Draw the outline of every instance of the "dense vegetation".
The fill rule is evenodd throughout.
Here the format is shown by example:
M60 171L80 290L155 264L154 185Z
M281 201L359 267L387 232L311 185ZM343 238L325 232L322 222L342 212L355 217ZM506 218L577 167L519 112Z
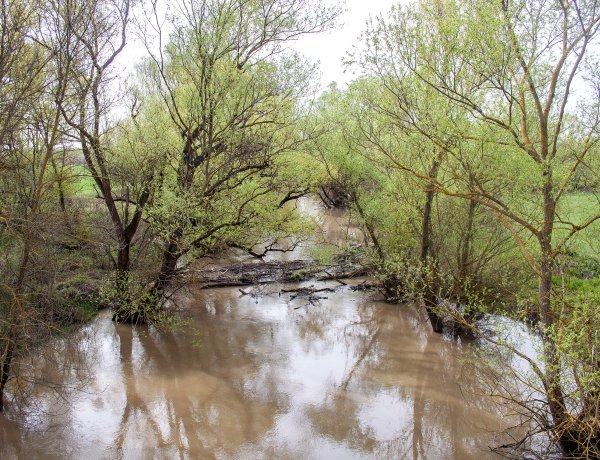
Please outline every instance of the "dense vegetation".
M233 246L254 253L280 248L278 240L302 236L309 228L287 203L309 193L319 195L327 206L351 207L369 242L367 254L390 300L422 303L434 330L478 339L476 366L492 395L516 407L527 435L503 450L508 455L535 442L536 435L547 433L568 458L600 457L600 189L600 78L596 50L600 33L600 3L594 0L501 0L441 0L408 4L370 21L348 63L361 75L344 89L333 85L313 102L312 65L289 49L289 43L303 35L331 28L340 11L309 0L180 0L167 9L161 3L124 0L2 0L0 63L0 370L0 411L9 379L18 380L17 358L62 326L89 318L90 305L102 302L111 306L116 322L158 321L183 268L198 259ZM146 48L146 57L125 89L118 87L118 61L131 36ZM540 344L534 356L523 351L505 325L499 330L489 326L500 316L527 325Z

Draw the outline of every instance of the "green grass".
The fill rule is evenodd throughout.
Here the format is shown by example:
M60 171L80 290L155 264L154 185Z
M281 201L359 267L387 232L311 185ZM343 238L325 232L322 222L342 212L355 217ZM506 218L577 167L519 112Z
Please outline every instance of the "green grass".
M600 196L593 193L579 192L564 195L559 204L557 211L559 217L564 220L579 225L583 224L592 216L600 212ZM600 259L600 220L582 230L567 243L567 249L572 252L584 257ZM557 227L555 242L560 242L567 235L569 231L567 227L559 224Z
M566 265L564 282L570 300L579 299L586 302L596 302L600 297L600 220L574 235L565 247L567 258L562 262ZM565 195L560 202L557 212L560 218L578 225L582 225L600 211L600 197L592 193L576 192ZM559 243L569 231L564 225L557 227L555 242ZM563 279L557 276L553 280L553 284L558 287L562 287Z
M98 302L90 299L79 299L73 304L76 308L81 314L83 322L88 322L95 318L99 310L99 306Z
M75 196L83 198L95 198L97 195L97 189L94 180L85 165L73 165L70 172L73 178L72 191Z
M295 281L302 281L306 279L309 273L307 269L302 269L292 273L290 276L291 279Z
M576 290L582 293L589 293L596 292L600 291L600 278L587 279L571 278L567 281L567 288L571 290Z

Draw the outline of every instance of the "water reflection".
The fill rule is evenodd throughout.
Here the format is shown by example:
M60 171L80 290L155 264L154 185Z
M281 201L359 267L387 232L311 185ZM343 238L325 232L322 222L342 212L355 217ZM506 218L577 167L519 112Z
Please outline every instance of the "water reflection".
M461 346L432 334L411 307L390 305L370 299L371 294L340 288L316 305L278 293L278 286L272 286L273 293L260 297L243 296L234 288L193 291L181 298L182 314L190 323L173 331L112 325L108 311L61 348L62 365L52 370L66 381L73 376L68 361L84 361L90 377L83 392L72 393L67 404L43 387L32 399L30 410L11 421L0 419L0 457L87 458L338 458L435 458L476 459L495 458L487 446L492 443L491 432L504 428L506 421L485 398L472 396L478 392L477 382L459 381ZM72 344L88 336L84 352ZM35 412L41 423L25 426Z

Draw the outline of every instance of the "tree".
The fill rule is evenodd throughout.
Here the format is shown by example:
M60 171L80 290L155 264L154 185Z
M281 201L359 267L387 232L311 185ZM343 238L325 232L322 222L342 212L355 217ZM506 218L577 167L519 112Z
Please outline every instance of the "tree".
M407 114L397 105L398 83L389 75L384 87L378 78L366 77L353 82L344 92L333 88L321 97L320 117L314 122L331 130L319 142L319 159L328 174L348 196L375 248L375 260L390 298L398 300L415 295L422 300L433 329L442 332L442 313L438 314L440 298L464 305L472 294L485 294L488 301L497 303L499 296L491 295L491 287L498 291L501 273L507 270L501 260L509 249L508 236L483 208L472 202L459 203L456 199L439 194L427 178L436 176L441 181L451 180L454 165L445 151L421 132L432 126L445 127L443 143L451 145L459 137L465 119L427 88L405 81L401 82L417 102ZM476 174L480 165L470 162L471 173ZM515 284L513 275L510 283Z
M113 70L115 61L125 47L132 6L130 0L98 0L89 2L71 0L54 4L55 22L62 27L62 39L69 44L62 52L70 56L74 63L68 70L69 74L68 97L61 106L63 116L70 129L71 138L79 144L87 166L109 214L118 246L115 264L118 284L125 290L131 263L130 256L133 239L140 225L144 208L150 198L157 158L149 156L142 158L137 157L140 166L128 180L137 182L138 187L131 187L124 178L118 163L125 153L115 151L116 143L114 108L114 100L111 95L115 88L115 76ZM122 183L122 194L117 190Z
M277 213L286 197L294 198L276 178L284 153L298 149L305 139L293 126L301 117L299 99L308 94L311 68L305 65L299 57L285 50L285 45L303 34L318 32L330 26L337 14L337 8L326 8L308 0L233 1L229 0L187 0L175 3L167 15L172 32L166 44L157 2L151 4L139 33L151 56L143 68L146 78L146 94L161 101L169 116L169 130L180 138L179 152L169 156L167 170L160 194L149 214L151 224L164 243L161 267L152 289L153 298L160 298L176 272L179 260L190 251L205 253L235 237L236 232L243 233L264 223L269 214Z
M56 106L65 98L66 74L50 65L52 55L60 51L61 43L54 42L52 38L36 37L36 25L48 25L41 20L46 5L42 2L29 4L3 1L1 9L2 31L0 53L0 91L7 106L0 118L0 156L2 199L0 210L4 235L8 240L5 249L4 281L0 291L0 310L2 317L0 324L1 353L0 358L0 410L2 410L4 391L11 374L12 365L15 357L27 343L27 333L39 293L35 288L45 281L38 276L45 263L37 254L51 225L50 212L45 206L54 186L50 171L52 161L62 137L60 113Z
M466 167L450 182L406 168L429 183L440 193L469 200L490 210L515 237L538 279L536 320L543 342L543 365L538 365L533 358L526 357L531 368L540 380L551 418L547 424L565 452L597 453L600 427L594 421L594 387L578 388L577 373L594 374L597 364L591 346L570 372L564 367L566 354L559 347L564 326L577 314L577 305L566 306L553 291L552 280L556 260L570 239L600 219L600 214L594 208L581 221L572 221L558 212L560 202L564 198L577 171L584 166L598 141L600 94L595 61L590 49L597 40L600 23L600 5L594 0L580 2L523 0L504 2L438 1L431 4L420 3L414 10L395 8L390 22L380 18L367 35L366 68L373 69L386 81L409 78L429 87L456 109L464 111L471 126L456 145L442 143L444 132L431 125L424 134L460 165L468 165L467 144L481 145L487 162L494 165L482 176L472 176ZM399 107L406 111L416 102L405 92L395 95ZM576 82L585 96L575 102L574 87ZM505 188L512 183L517 193ZM570 154L564 154L568 143ZM536 244L530 244L527 233Z

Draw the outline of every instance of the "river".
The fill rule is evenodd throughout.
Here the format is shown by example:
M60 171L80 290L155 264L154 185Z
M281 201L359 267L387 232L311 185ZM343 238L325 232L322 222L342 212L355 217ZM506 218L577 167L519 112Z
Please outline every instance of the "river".
M509 424L461 363L471 345L434 334L422 314L412 306L387 304L376 291L357 291L350 288L363 280L353 280L347 287L334 282L265 285L247 289L245 296L236 288L199 289L192 286L178 295L177 325L159 330L151 326L114 325L107 310L71 337L58 339L40 355L32 356L21 363L23 375L35 382L20 410L0 417L0 458L48 458L97 459L121 458L262 459L499 459L488 447L497 443L496 434ZM312 303L281 290L311 285L334 288ZM322 212L327 225L340 225L339 214ZM29 389L26 379L19 384Z

